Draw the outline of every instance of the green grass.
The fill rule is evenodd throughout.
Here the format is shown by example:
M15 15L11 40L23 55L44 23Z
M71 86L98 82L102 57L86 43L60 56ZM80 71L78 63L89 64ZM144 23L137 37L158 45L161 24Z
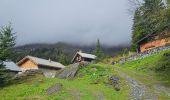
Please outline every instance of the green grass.
M157 54L141 59L134 61L130 61L123 64L115 64L116 68L126 73L132 77L140 81L152 89L154 84L161 84L169 87L170 83L170 50L166 50L168 51L159 52L161 53ZM158 97L162 98L160 99L162 100L166 100L167 98L167 96L166 95L162 93Z
M126 81L121 78L121 90L119 91L114 90L114 89L111 85L107 84L108 82L107 80L110 75L114 74L115 75L119 75L111 68L113 67L109 65L99 64L94 64L96 65L92 65L82 68L75 79L73 80L66 80L54 78L53 79L49 78L45 78L41 76L31 77L28 78L22 81L17 82L14 84L5 87L0 90L0 96L2 100L38 100L74 100L78 99L83 100L97 100L100 98L98 97L103 97L107 100L128 100L129 96L129 88L127 85ZM49 96L46 94L46 90L50 87L57 83L59 83L63 84L63 86L62 90L54 94Z

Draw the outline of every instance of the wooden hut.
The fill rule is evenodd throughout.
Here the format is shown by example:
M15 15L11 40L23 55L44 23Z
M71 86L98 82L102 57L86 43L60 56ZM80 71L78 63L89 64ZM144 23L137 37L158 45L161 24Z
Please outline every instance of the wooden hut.
M72 63L78 63L83 61L86 62L91 62L95 60L96 60L97 57L94 55L81 52L83 51L80 51L76 52L76 53L73 58L72 61Z
M52 60L47 60L31 56L26 56L26 57L19 61L17 64L21 69L22 71L31 70L41 70L44 74L46 77L54 77L57 70L59 70L65 67L65 66L57 62L51 61Z
M143 38L137 42L139 48L138 49L139 52L143 52L156 48L164 46L170 45L170 32L164 32L160 34L150 34Z

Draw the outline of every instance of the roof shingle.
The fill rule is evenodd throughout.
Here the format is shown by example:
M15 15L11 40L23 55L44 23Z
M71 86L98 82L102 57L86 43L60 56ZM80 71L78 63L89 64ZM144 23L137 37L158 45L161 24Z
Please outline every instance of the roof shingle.
M18 64L22 63L25 59L30 59L35 63L38 65L47 66L47 67L60 68L65 68L65 66L60 63L49 60L44 59L31 56L27 56L19 62L18 63Z
M17 66L14 62L8 61L10 62L3 62L5 66L5 68L12 71L16 71L20 72L22 70L18 67L20 66Z

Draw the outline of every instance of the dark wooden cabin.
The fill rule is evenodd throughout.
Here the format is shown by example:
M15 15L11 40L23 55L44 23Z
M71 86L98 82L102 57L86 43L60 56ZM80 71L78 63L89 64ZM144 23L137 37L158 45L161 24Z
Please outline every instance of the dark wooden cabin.
M83 61L86 62L91 62L95 60L96 60L97 57L95 55L84 53L80 51L76 52L76 53L72 60L72 63L76 63L83 62Z

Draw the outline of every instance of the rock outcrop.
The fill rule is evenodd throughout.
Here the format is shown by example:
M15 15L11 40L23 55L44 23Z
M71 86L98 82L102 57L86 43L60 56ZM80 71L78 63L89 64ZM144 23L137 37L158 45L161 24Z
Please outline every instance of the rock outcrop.
M119 80L120 80L117 76L113 75L110 77L109 76L109 80L108 78L110 84L114 87L116 91L119 91L120 89Z
M28 76L42 75L43 75L43 72L39 70L28 70L26 71L15 75L13 79L15 80L19 80L24 78Z
M57 92L61 90L63 85L60 83L58 83L53 86L47 89L47 91L46 91L48 95L50 95Z
M81 63L76 63L72 64L67 67L66 67L58 72L56 73L55 77L63 79L73 79L76 75L78 73L79 69L86 66L90 64L91 63L85 62L79 62Z
M66 79L73 79L77 73L80 68L80 64L78 63L74 63L76 64L72 64L58 72L56 75L57 78Z

